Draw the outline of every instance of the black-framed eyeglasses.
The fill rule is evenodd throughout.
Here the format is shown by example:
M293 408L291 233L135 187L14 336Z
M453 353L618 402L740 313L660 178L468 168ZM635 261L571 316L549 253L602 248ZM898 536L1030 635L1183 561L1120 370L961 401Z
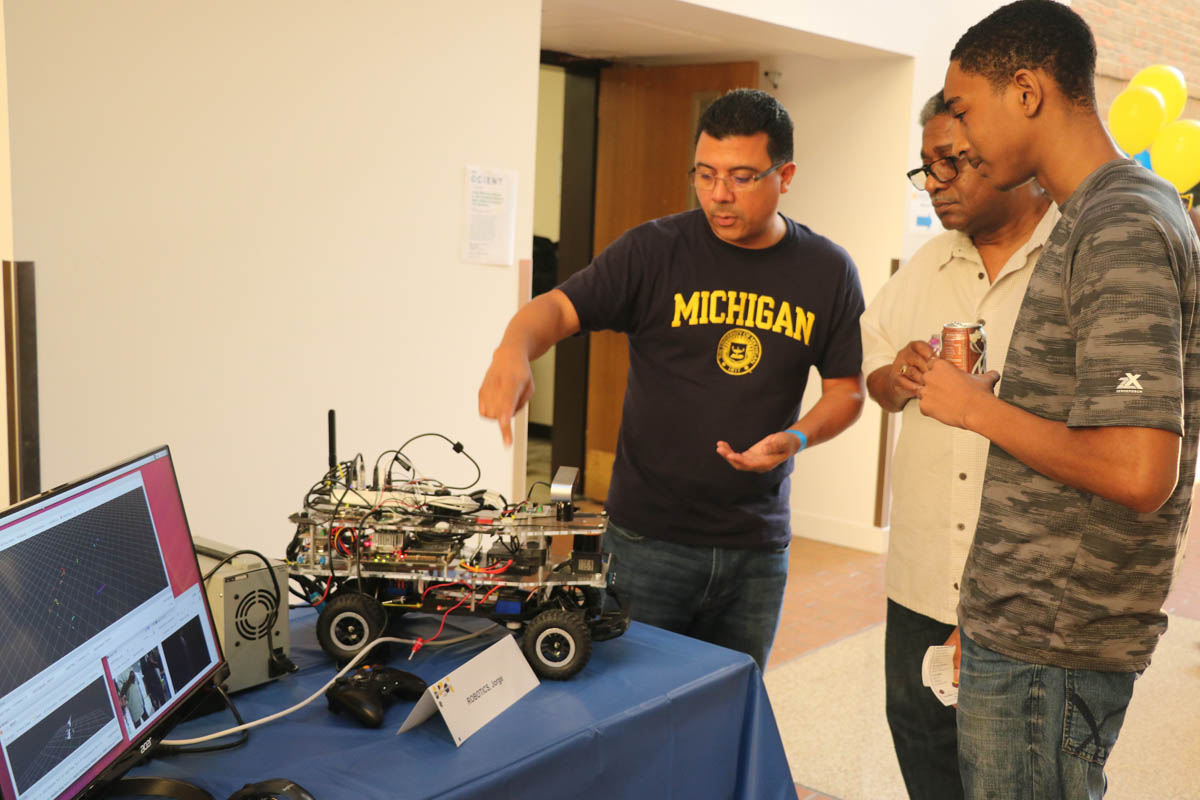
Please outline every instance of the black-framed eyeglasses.
M751 191L757 188L762 180L789 162L781 161L774 164L767 169L757 174L737 173L722 177L706 169L693 168L688 174L689 182L698 192L711 192L719 181L723 182L728 190L732 192L744 192Z
M917 190L925 190L927 177L931 175L937 180L944 183L948 183L958 176L957 157L953 156L947 156L907 172L906 176Z

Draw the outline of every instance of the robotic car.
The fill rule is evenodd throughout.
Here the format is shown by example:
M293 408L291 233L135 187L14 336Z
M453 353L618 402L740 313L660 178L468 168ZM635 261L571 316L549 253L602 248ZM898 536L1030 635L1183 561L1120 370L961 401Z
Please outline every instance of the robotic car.
M441 615L443 628L448 614L487 618L506 627L516 636L535 673L542 679L565 680L580 672L590 658L592 643L620 636L629 626L629 608L605 586L610 557L600 550L600 537L606 526L605 513L579 513L573 503L578 469L562 466L551 483L551 506L509 505L495 492L456 494L437 482L419 479L392 482L390 474L381 482L377 472L369 487L352 461L336 466L307 493L304 510L290 516L297 530L288 550L291 578L303 587L310 603L321 608L315 631L321 647L337 661L349 660L384 631L390 620L410 611ZM571 554L555 564L550 552L554 538L572 536ZM413 652L442 633L415 641ZM397 450L392 463L411 468Z

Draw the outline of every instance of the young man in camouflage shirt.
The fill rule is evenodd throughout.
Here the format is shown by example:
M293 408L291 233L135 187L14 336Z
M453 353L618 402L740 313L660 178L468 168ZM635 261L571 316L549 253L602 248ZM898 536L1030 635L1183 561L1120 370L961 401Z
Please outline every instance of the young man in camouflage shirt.
M1079 15L1053 0L1021 0L999 9L966 32L953 50L943 92L960 128L954 149L1003 190L1036 177L1063 213L1039 260L1016 323L998 396L990 390L999 377L973 378L935 359L919 395L923 412L948 424L976 431L991 441L978 526L963 576L959 613L962 659L958 714L960 766L967 798L1102 797L1105 787L1104 762L1116 741L1137 675L1146 668L1167 620L1161 610L1190 510L1200 418L1200 324L1196 317L1200 244L1174 188L1120 153L1099 121L1094 94L1095 43Z

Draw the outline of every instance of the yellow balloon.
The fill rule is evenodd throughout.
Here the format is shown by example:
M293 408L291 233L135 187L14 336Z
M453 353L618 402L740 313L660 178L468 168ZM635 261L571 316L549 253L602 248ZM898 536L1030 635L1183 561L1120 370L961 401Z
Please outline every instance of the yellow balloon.
M1129 86L1115 98L1108 111L1108 127L1117 144L1128 154L1133 155L1141 152L1152 144L1167 121L1164 98L1156 89L1144 86Z
M1153 171L1174 185L1181 194L1200 181L1200 121L1188 119L1175 121L1165 126L1150 148L1151 163Z
M1186 103L1187 97L1186 81L1182 71L1174 67L1160 64L1146 67L1139 71L1129 82L1129 86L1144 86L1155 89L1162 95L1165 103L1167 123L1179 118Z

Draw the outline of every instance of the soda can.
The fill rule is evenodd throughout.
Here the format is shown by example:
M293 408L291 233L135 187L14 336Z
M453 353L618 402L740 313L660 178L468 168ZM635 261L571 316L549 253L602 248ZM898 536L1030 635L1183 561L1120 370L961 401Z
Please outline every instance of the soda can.
M941 357L948 360L959 368L971 374L982 374L987 371L986 356L986 335L982 324L973 322L950 322L943 327L941 339Z

